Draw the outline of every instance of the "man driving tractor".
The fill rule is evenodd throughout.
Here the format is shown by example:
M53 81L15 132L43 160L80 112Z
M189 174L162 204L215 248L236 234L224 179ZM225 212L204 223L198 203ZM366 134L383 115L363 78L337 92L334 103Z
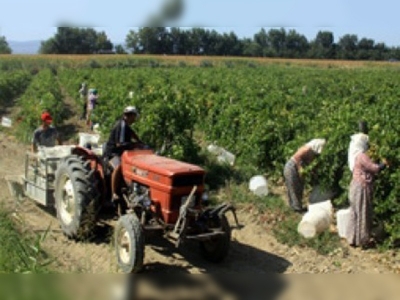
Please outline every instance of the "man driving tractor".
M228 254L231 237L231 227L225 215L228 211L232 212L239 228L233 205L224 203L214 207L207 207L205 189L205 170L199 166L159 155L145 145L131 127L140 115L135 107L129 106L123 110L122 115L110 132L109 138L104 145L103 156L83 145L67 145L65 151L49 151L48 155L33 168L25 163L24 193L37 202L46 207L54 208L63 233L68 237L81 241L90 239L95 236L96 222L104 217L103 212L117 219L113 236L118 267L125 273L139 273L144 267L145 235L147 231L158 232L178 247L186 240L198 241L201 254L212 263L222 261ZM42 114L42 120L45 127L52 121L48 114ZM48 176L47 170L50 165L55 176Z
M121 168L121 157L122 153L126 150L132 149L133 145L132 139L136 141L136 146L141 147L145 146L136 133L130 126L136 121L139 116L137 109L133 106L129 106L124 109L122 118L116 123L111 131L109 138L106 144L105 151L104 155L109 159L109 162L113 169L111 178L111 182L112 202L114 203L118 201L120 197L117 193L118 189L118 184L119 180L122 175Z

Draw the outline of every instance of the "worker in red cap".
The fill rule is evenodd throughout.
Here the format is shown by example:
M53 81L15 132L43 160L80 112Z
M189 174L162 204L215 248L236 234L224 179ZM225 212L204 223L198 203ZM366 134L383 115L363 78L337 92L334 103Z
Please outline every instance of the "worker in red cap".
M34 132L32 142L32 147L31 145L32 152L36 152L39 146L52 147L56 145L56 141L61 146L61 141L57 129L51 125L53 120L49 112L45 111L41 114L41 118L42 124Z

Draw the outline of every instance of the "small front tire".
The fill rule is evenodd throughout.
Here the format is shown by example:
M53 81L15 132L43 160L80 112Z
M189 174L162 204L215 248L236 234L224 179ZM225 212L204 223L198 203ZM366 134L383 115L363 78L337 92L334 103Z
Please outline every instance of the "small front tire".
M144 233L139 220L135 214L122 215L118 221L115 230L114 239L118 266L123 273L137 273L141 271L143 267L145 242L144 241Z

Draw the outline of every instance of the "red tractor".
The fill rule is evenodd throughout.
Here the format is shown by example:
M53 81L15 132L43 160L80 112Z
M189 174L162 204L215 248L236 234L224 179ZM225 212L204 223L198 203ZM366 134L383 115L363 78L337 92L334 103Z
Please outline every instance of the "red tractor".
M143 268L145 236L148 231L160 231L178 247L186 240L195 240L199 242L201 254L210 261L219 262L227 256L231 237L231 228L225 215L227 211L232 211L237 226L239 227L234 207L229 204L222 204L215 207L205 207L205 171L198 166L157 155L152 150L136 149L125 151L121 159L122 177L120 181L120 192L122 199L116 208L110 205L111 194L110 187L111 167L104 158L93 150L78 146L57 146L68 147L66 155L55 157L51 154L42 159L38 159L35 174L41 173L45 179L41 185L30 174L33 169L27 161L24 182L25 194L47 206L54 206L63 231L69 238L84 239L93 234L97 221L102 217L100 211L110 211L119 217L114 230L114 239L118 264L121 270L126 273L138 272Z

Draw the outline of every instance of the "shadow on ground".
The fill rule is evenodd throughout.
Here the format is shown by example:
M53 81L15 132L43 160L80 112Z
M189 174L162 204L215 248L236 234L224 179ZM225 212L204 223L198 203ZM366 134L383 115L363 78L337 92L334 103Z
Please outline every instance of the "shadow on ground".
M189 269L193 267L200 270L204 274L236 274L240 275L247 274L272 274L283 273L292 263L281 257L253 247L234 240L231 242L229 255L220 263L212 263L207 261L201 256L198 243L194 242L187 242L177 249L169 240L160 237L154 236L146 239L146 244L161 255L179 260L187 261ZM172 271L167 266L159 268L149 265L145 267L145 272L152 273L165 272L170 274Z
M141 275L130 275L128 288L129 299L161 299L165 300L172 299L176 300L183 299L241 299L245 300L256 299L276 299L286 289L288 284L282 276L270 274L261 276L254 275L233 275L227 274L223 276L215 276L214 274L200 275L189 275L175 272L172 276L166 276L161 274Z
M286 285L280 274L284 273L291 263L282 257L273 254L236 241L232 241L229 255L220 263L211 263L205 260L200 254L198 243L188 242L178 249L168 240L154 236L146 240L146 244L161 255L176 260L179 264L167 264L160 262L146 264L143 273L133 277L135 284L141 284L146 288L142 289L138 286L134 287L136 291L143 290L144 294L139 296L147 298L146 291L158 291L161 297L151 299L169 299L166 295L171 294L171 299L179 299L177 291L183 292L198 296L189 299L220 299L224 296L234 295L234 299L273 299L283 291ZM194 267L199 275L190 274Z

